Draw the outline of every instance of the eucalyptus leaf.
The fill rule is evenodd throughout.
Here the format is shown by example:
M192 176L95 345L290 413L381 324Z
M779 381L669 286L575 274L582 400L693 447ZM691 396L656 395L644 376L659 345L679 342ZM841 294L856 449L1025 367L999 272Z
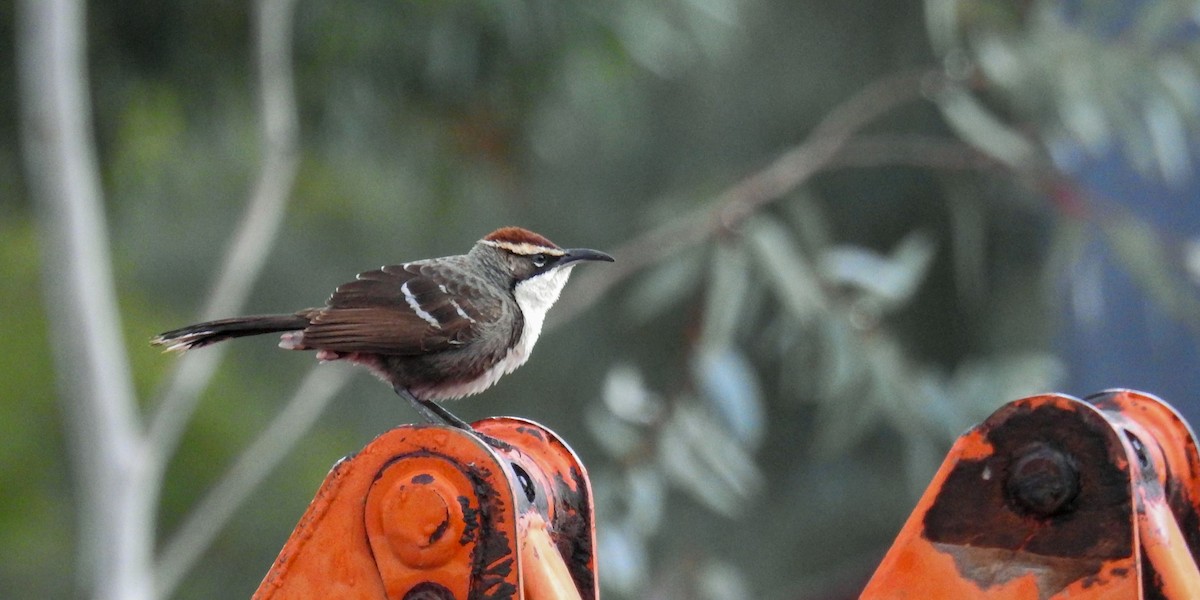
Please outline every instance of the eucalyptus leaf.
M1176 256L1164 247L1164 239L1147 223L1133 217L1128 216L1110 220L1104 230L1109 244L1126 270L1136 279L1154 301L1176 320L1200 327L1200 297L1196 288L1178 277L1179 266Z
M1111 127L1108 116L1096 99L1101 92L1092 69L1071 68L1071 64L1064 61L1061 65L1061 97L1058 103L1063 124L1078 142L1093 152L1097 152L1109 146L1112 138Z
M1043 146L1052 145L1064 132L1094 156L1116 146L1143 173L1174 184L1189 175L1191 144L1179 142L1194 140L1200 123L1199 95L1189 91L1200 68L1200 42L1195 5L1191 1L1161 0L1131 4L1101 0L1065 9L1062 3L1046 0L1031 2L1014 11L1010 1L974 2L967 18L950 23L958 32L930 31L940 53L948 57L962 51L976 64L992 91L987 107L963 87L939 95L938 104L950 125L969 142L1014 167L1036 156L1036 146L1019 141L1024 136L1004 127L1004 121L1032 122ZM1017 13L1019 19L997 18L990 7ZM995 99L1007 100L1007 105L993 110ZM930 13L943 4L927 0ZM1023 144L1035 152L1020 151Z
M889 401L893 400L894 392L883 382L888 378L880 373L890 366L878 359L878 353L869 346L865 347L859 344L858 352L868 351L868 355L863 357L865 363L860 376L847 380L844 385L845 393L827 396L818 405L817 420L818 424L814 447L819 456L828 457L845 453L860 442L874 426L886 417L895 419L897 412ZM894 410L885 411L889 406Z
M817 328L824 343L821 354L823 360L819 378L821 396L832 401L837 401L861 390L865 375L866 365L855 334L844 320L836 319L827 319Z
M664 409L662 400L645 385L641 372L631 365L619 364L611 367L605 379L603 394L604 405L614 416L626 422L643 425L653 423L659 419Z
M927 436L949 442L955 439L966 429L991 412L986 413L978 418L973 419L967 416L975 414L969 401L955 394L951 387L949 379L941 369L931 368L922 368L915 375L917 393L924 400L918 408L926 423L927 429L936 434Z
M962 139L982 152L1003 163L1015 168L1020 168L1033 160L1036 154L1035 148L1021 135L997 118L976 99L964 90L949 89L937 96L937 104L947 122Z
M597 546L604 565L604 585L617 593L630 597L636 597L648 579L649 565L645 538L639 531L618 526L611 526L597 529Z
M610 411L596 406L590 406L587 411L586 426L592 436L609 456L618 459L624 458L644 443L645 436L642 430L625 420L619 418Z
M747 224L747 239L759 266L781 302L799 322L808 322L828 310L829 304L813 266L797 249L791 240L787 229L775 219L760 216L753 219Z
M704 398L708 400L722 421L742 444L749 448L758 448L766 430L766 411L757 373L743 353L731 346L718 347L703 347L691 359L693 376Z
M712 263L708 279L701 333L701 347L723 347L733 344L736 328L745 318L744 306L748 289L751 285L748 261L744 251L740 246L721 243L717 243L713 252Z
M1185 123L1175 106L1162 97L1154 96L1147 99L1147 104L1144 111L1144 117L1159 171L1163 180L1170 184L1181 185L1191 174L1192 156Z
M866 248L854 246L839 246L829 249L821 255L819 265L825 278L837 284L851 286L862 290L875 297L884 310L901 306L913 296L926 275L935 255L935 244L928 234L917 231L906 236L887 257Z
M1156 70L1160 83L1185 116L1191 121L1190 126L1195 130L1197 119L1200 115L1200 79L1194 66L1178 56L1167 56L1158 62Z
M1161 0L1153 2L1147 2L1137 10L1131 28L1139 43L1148 46L1153 46L1164 40L1175 38L1180 35L1182 28L1190 21L1194 21L1195 4L1190 2L1181 2L1174 0Z
M1184 243L1182 252L1184 269L1188 277L1193 285L1200 286L1200 237L1192 237Z
M627 470L626 475L626 494L629 510L626 516L626 523L633 529L645 535L650 535L658 530L663 518L666 507L666 495L665 482L660 472L645 466L640 466Z
M702 281L705 263L703 252L680 252L674 254L646 272L635 280L626 296L624 306L631 318L636 322L646 322L652 320L664 312L693 298Z
M714 560L704 565L698 572L698 579L697 586L699 590L700 600L725 600L756 597L753 593L745 575L735 566L727 562Z
M807 188L802 188L791 194L794 198L782 204L780 208L786 216L788 222L795 231L800 241L800 247L806 251L815 251L830 245L835 238L834 234L831 230L830 218L821 207L819 199L812 190Z
M663 429L659 445L659 461L670 480L716 512L732 517L740 513L740 504L758 491L762 485L762 476L748 452L704 411L688 403L680 403Z

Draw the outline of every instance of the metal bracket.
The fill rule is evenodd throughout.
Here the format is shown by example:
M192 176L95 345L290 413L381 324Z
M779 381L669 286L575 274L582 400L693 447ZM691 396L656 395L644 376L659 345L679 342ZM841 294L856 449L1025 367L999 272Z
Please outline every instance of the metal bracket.
M1110 390L1082 400L1063 395L1039 395L1009 403L958 439L860 598L865 599L1101 599L1158 598L1173 600L1200 599L1200 503L1200 459L1192 430L1170 406L1151 395L1129 390Z
M572 451L553 433L534 422L513 418L490 418L472 424L476 430L512 446L497 450L464 430L431 426L401 426L380 436L356 454L336 463L253 597L257 600L287 600L320 598L387 600L550 600L597 599L595 536L591 490L585 469Z

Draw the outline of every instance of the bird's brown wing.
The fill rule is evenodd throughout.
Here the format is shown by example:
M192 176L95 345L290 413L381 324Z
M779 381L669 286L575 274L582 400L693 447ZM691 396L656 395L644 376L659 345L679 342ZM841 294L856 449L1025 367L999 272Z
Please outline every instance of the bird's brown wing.
M303 346L342 352L358 352L397 355L414 355L447 350L467 344L478 336L481 326L494 319L500 304L483 294L451 264L417 263L389 266L360 274L356 280L339 286L329 299L326 307L308 312L311 322L303 334Z

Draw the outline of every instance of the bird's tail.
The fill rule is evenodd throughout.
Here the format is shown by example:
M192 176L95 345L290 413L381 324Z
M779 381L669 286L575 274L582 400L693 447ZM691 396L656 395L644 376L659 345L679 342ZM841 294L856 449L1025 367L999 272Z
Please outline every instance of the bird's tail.
M210 321L187 326L160 334L151 340L152 345L165 346L165 351L183 351L203 347L228 339L277 332L301 330L309 325L309 319L301 315L290 314L286 315L268 315L239 317Z

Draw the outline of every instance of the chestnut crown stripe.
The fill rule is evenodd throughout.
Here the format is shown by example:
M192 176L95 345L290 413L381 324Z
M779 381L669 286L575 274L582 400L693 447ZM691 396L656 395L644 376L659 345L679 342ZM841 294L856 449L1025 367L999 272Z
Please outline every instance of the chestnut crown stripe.
M484 237L480 242L487 245L502 249L517 255L531 255L540 253L555 256L563 256L566 252L547 238L531 231L518 227L505 227L496 230Z

